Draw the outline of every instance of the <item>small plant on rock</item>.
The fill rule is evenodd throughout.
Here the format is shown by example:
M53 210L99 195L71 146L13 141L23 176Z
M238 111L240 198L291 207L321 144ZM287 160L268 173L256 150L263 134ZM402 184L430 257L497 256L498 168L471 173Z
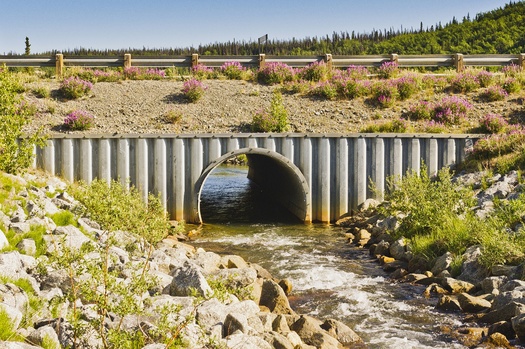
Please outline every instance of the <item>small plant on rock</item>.
M203 96L205 91L208 88L202 82L194 78L192 78L184 82L182 91L187 100L193 103L199 100Z
M68 99L77 99L87 95L91 92L93 88L93 84L89 81L83 80L77 77L70 77L63 80L60 86L59 90L64 97Z
M396 85L390 81L383 82L383 81L375 84L372 89L373 99L376 104L382 108L392 107L395 103L399 95Z
M64 120L64 125L71 130L79 131L91 129L94 125L94 121L95 117L88 112L80 110L76 110L68 114Z

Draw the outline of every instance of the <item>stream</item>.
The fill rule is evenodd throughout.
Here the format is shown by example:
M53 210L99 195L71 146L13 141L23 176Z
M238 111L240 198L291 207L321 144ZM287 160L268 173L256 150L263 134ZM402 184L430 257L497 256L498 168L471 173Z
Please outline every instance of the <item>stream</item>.
M247 167L237 166L220 166L206 180L201 197L201 212L205 224L198 227L200 234L191 244L221 254L238 254L249 262L260 264L278 278L288 278L293 283L293 291L289 298L292 308L299 313L311 315L321 319L332 318L342 321L360 335L369 348L467 348L442 334L441 327L453 327L461 325L459 317L433 310L435 301L425 299L422 295L423 288L405 284L396 284L390 281L379 265L368 256L368 251L346 243L343 234L345 229L325 224L304 224L286 214L283 209L262 194L256 185L246 178Z

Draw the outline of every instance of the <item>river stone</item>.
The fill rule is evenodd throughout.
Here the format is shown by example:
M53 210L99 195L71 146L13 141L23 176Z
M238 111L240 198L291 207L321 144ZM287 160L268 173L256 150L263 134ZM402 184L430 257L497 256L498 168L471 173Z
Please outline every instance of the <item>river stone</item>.
M491 303L483 298L477 297L472 296L467 293L462 293L457 296L461 309L465 312L476 313L488 310L491 308Z
M456 297L443 294L439 296L439 299L436 308L441 310L455 312L459 312L461 311L461 307Z
M279 315L267 312L261 312L257 314L257 315L261 321L264 331L265 332L269 332L273 330L273 322Z
M256 281L257 277L257 273L254 269L250 268L244 268L240 269L236 268L232 268L230 269L218 269L207 275L210 277L210 278L222 282L227 286L234 288L243 288L248 286L252 284Z
M226 343L229 349L230 348L255 349L273 349L271 345L263 339L258 337L251 336L238 332L225 338Z
M481 288L484 293L498 294L500 289L507 281L507 277L503 276L490 276L492 277L485 278L481 283Z
M268 279L272 279L273 277L267 270L258 264L254 263L250 263L249 266L255 270L256 270L258 279L259 278Z
M503 292L508 291L512 291L519 288L522 290L525 290L525 281L521 280L513 279L507 282L502 286L501 287L500 291Z
M272 330L279 333L284 334L290 331L286 317L282 315L277 315L277 316L272 323Z
M270 332L263 333L263 339L267 342L273 347L271 348L280 349L295 349L295 346L291 343L289 339L283 335L279 333L274 331L270 331Z
M466 292L467 293L474 289L475 287L474 285L468 282L460 280L457 280L453 278L444 278L442 279L441 280L441 285L450 292L453 293L462 293Z
M389 255L390 243L386 241L382 240L376 245L376 246L373 252L372 250L372 255Z
M264 280L262 290L260 302L259 304L268 307L270 311L278 314L294 314L294 312L291 308L287 297L284 291L277 283L272 280Z
M498 348L510 348L512 347L506 336L500 333L493 333L488 336L483 340L482 344L487 345L491 347Z
M502 292L494 298L492 307L494 308L492 309L497 309L513 301L519 303L525 304L525 292L519 289L514 289L510 291L506 291Z
M364 343L362 339L350 328L343 323L339 321L332 319L327 319L321 326L321 328L327 331L329 335L330 335L339 341L344 346L350 346L357 343Z
M291 294L293 287L292 283L289 279L285 278L286 279L281 279L278 284L283 290L287 296Z
M301 315L299 319L290 326L291 330L295 331L300 337L304 343L314 346L321 349L335 349L340 347L341 345L335 338L330 335L326 331L321 328L322 323L318 320L309 316Z
M509 321L500 321L493 324L489 326L488 334L490 335L494 333L499 333L503 334L506 338L511 339L515 338L516 334L513 328L512 327L512 323Z
M253 335L255 331L251 330L251 328L248 323L247 317L243 314L237 313L233 314L229 313L224 320L223 331L222 337L226 337L238 331L248 335Z
M450 266L453 260L453 256L451 252L446 252L446 253L437 258L434 262L434 265L431 270L432 274L437 275L443 271L448 269Z
M469 247L463 255L463 263L461 269L461 273L457 278L461 280L466 281L473 283L481 282L484 278L488 276L488 271L486 267L482 266L479 262L479 258L482 253L481 246L477 245Z
M520 303L515 302L511 302L506 304L499 308L492 310L481 317L481 321L488 323L494 323L502 321L508 321L512 318L521 314L525 314L525 305Z
M188 261L186 261L182 267L175 269L172 273L173 278L170 289L170 295L175 296L188 296L195 292L199 295L205 297L212 294L213 291L208 284L199 267Z
M521 341L525 341L525 314L521 314L516 316L511 319L512 326L517 336Z
M408 267L408 271L411 273L422 273L427 270L429 269L428 266L428 262L426 259L419 257L413 257L409 262Z
M240 269L249 267L247 262L241 257L236 255L226 255L221 257L221 262L219 262L227 268L236 268Z
M221 263L221 256L213 252L208 252L203 250L199 248L195 256L194 260L195 264L202 268L204 274L209 275L218 270Z
M364 229L361 229L355 234L354 243L357 245L362 247L366 245L370 240L371 238L371 234L368 230Z
M405 238L402 237L391 244L389 250L391 256L397 260L403 260L408 261L405 254L406 252L406 245Z

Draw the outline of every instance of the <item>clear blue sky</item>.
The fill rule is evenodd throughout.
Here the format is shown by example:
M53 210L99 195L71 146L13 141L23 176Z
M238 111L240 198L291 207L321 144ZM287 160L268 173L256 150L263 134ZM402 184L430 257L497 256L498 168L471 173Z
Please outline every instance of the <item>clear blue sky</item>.
M472 18L478 13L488 11L502 6L510 0L337 0L324 1L314 0L192 0L20 0L0 0L0 54L24 52L26 35L30 40L32 53L54 50L58 51L83 47L96 49L155 48L184 47L233 40L255 41L260 36L268 34L270 39L286 39L319 36L344 31L360 33L369 32L373 29L395 28L419 28L421 22L428 28L440 21L444 24L455 17L460 20L469 13Z

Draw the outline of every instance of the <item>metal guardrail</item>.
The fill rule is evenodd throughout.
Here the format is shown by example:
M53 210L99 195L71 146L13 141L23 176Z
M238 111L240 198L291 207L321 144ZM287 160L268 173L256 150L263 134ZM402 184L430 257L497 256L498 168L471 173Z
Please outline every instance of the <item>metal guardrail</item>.
M199 64L209 67L219 67L227 62L235 61L246 67L260 68L271 62L280 62L293 67L303 67L315 62L324 61L332 68L345 68L352 65L367 67L378 67L385 62L397 62L400 67L454 67L459 73L469 66L503 66L515 64L525 68L525 54L498 54L476 55L464 55L460 53L454 54L430 55L371 55L333 56L329 54L317 56L279 56L262 54L254 56L201 56L197 54L181 56L136 56L132 58L130 53L122 56L76 56L64 57L61 53L51 57L35 56L0 56L0 65L4 64L8 67L55 67L57 76L61 76L64 68L73 66L92 67L155 67L159 68L178 67L185 67L190 68Z

